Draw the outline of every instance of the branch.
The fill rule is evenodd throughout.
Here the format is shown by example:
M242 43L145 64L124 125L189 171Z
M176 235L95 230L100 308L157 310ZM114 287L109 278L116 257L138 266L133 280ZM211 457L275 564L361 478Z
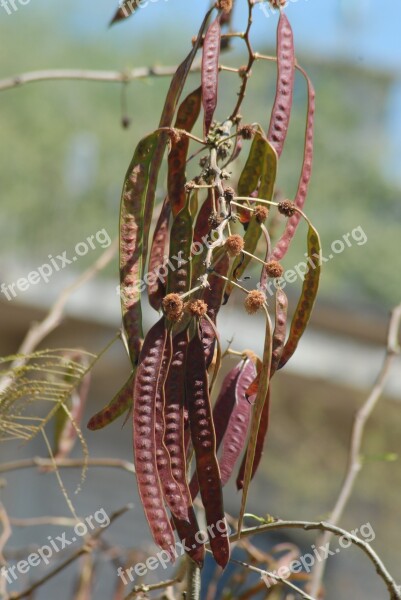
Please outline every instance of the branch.
M89 537L87 542L67 559L57 566L49 573L35 582L28 588L18 593L13 593L9 596L9 600L19 600L31 595L32 592L52 578L72 563L76 561L79 557L85 554L93 552L94 543L109 526L119 517L132 508L132 505L128 505L116 511L111 515L109 524L105 527L100 527Z
M167 77L175 74L177 66L159 67L154 67L139 67L131 70L121 71L86 70L76 69L56 69L36 71L29 72L7 78L0 81L0 91L22 86L23 85L34 82L52 80L78 80L104 82L123 83L127 83L133 80L154 77ZM199 66L195 66L191 71L199 71Z
M124 460L105 458L93 458L86 461L83 459L46 459L38 457L11 462L0 465L0 473L3 473L16 470L34 467L43 468L53 468L55 463L57 467L68 468L82 468L86 464L93 467L112 468L118 468L126 471L130 473L135 473L135 469L134 464Z
M33 323L27 333L18 351L18 354L25 355L32 353L35 349L60 323L62 319L65 306L71 295L80 287L93 278L110 263L117 250L117 241L114 241L100 257L97 261L93 264L85 271L71 284L63 290L49 311L44 320L38 323ZM0 393L4 392L12 382L13 376L6 376L0 382ZM22 366L26 363L26 357L22 356L14 361L11 366L11 369Z
M365 402L357 412L353 422L347 468L344 479L335 505L327 520L334 525L338 524L351 495L357 478L362 467L361 452L365 427L369 418L377 404L383 392L390 370L395 358L400 352L398 341L398 335L401 319L401 303L391 313L388 329L386 351L386 355L382 367L371 392ZM317 594L322 583L325 570L325 562L323 561L317 564L313 572L311 591L312 596ZM331 533L326 531L318 540L318 546L328 544L331 538Z
M401 587L398 586L388 571L379 557L368 543L354 535L339 527L326 522L290 521L284 521L281 520L247 529L240 531L229 538L231 542L239 541L241 538L278 529L290 528L301 529L307 531L312 530L327 531L339 537L345 537L355 545L359 547L369 558L374 565L377 573L384 582L390 594L390 600L401 600Z

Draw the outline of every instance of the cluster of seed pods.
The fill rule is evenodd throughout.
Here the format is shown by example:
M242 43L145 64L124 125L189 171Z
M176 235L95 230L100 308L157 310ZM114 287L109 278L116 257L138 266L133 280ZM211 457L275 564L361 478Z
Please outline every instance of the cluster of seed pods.
M89 421L89 428L98 430L132 407L135 468L140 498L155 542L173 557L174 531L185 544L188 555L201 567L207 541L217 564L224 568L230 559L228 528L225 518L222 489L236 470L237 488L242 491L239 525L241 529L250 483L261 460L269 424L272 376L290 360L308 323L319 285L321 247L318 233L302 211L311 174L313 145L314 90L309 79L296 62L292 29L288 18L280 8L277 31L276 94L268 126L243 124L238 111L251 73L238 68L242 81L235 111L221 123L214 120L217 106L221 54L232 1L220 0L208 11L190 51L172 79L158 128L138 143L124 182L120 218L120 274L123 326L132 365L132 375L112 401ZM290 124L296 68L304 74L309 92L304 155L298 190L294 201L273 202L277 171ZM221 350L218 323L220 308L242 293L245 310L250 314L258 313L264 322L265 339L262 359L250 351ZM287 333L288 298L279 284L284 270L281 264L301 218L308 224L307 244L309 268ZM197 53L202 51L201 84L181 101L182 92ZM146 290L150 306L159 313L158 319L145 336L142 323L143 296ZM158 206L155 202L158 176L167 149L167 196ZM269 224L269 213L277 210L285 225L281 237L273 246ZM209 538L201 537L193 502L199 491ZM227 182L231 175L228 166L248 149L248 155L237 181ZM265 290L272 279L276 285L275 307L270 316ZM214 403L214 391L222 366L227 372ZM202 138L193 135L203 108ZM187 171L198 160L198 175L188 181ZM124 3L113 20L124 19L136 9L131 2L131 13L124 14ZM250 268L260 267L260 276L246 276ZM219 13L209 25L214 9ZM252 288L246 282L257 279ZM153 238L149 240L153 222Z

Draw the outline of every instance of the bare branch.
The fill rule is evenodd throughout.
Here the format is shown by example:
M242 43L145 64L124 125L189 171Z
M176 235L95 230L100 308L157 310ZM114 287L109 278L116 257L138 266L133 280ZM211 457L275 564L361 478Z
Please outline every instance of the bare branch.
M35 457L34 458L11 462L0 465L0 473L35 467L48 469L53 468L55 463L57 467L66 468L82 468L86 464L93 467L112 468L118 468L126 471L130 473L135 473L135 469L134 464L124 460L105 458L91 458L86 461L83 459L54 459L54 460Z
M401 600L401 586L398 586L379 557L368 543L360 538L339 527L327 522L289 521L278 520L274 522L246 529L231 536L230 539L231 542L239 541L241 538L267 532L272 530L289 528L302 529L306 531L312 530L327 531L339 537L344 537L362 550L369 558L374 565L377 573L384 582L390 594L390 600Z
M44 320L39 323L33 323L26 335L18 351L18 354L27 355L33 352L36 348L60 323L62 319L65 306L72 294L80 287L89 281L108 265L116 253L118 245L116 239L99 258L99 259L85 271L71 284L63 290L51 308ZM0 384L0 393L3 393L11 383L13 379L11 375L4 377ZM23 355L12 363L11 370L26 363L26 358Z
M341 518L352 493L357 478L362 467L361 452L365 427L369 418L377 404L382 394L394 360L400 352L398 340L401 318L401 303L391 313L387 337L386 355L382 366L373 388L367 399L357 412L354 419L351 436L347 468L345 475L335 506L327 520L333 525L337 525ZM318 562L313 572L311 591L312 595L317 595L322 583L325 570L325 561ZM319 546L328 544L331 538L331 533L326 531L317 541Z

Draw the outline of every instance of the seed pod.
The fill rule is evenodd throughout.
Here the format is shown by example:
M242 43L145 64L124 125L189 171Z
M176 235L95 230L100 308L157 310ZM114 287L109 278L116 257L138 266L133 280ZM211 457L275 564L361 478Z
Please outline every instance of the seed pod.
M252 476L252 472L256 449L259 428L264 406L267 400L268 389L270 382L270 375L272 352L272 328L270 318L266 311L266 328L265 341L262 366L258 390L253 408L250 430L249 440L245 463L243 489L240 513L238 525L238 530L241 529L246 507L247 496Z
M244 362L242 361L231 369L225 377L222 384L221 388L213 409L213 421L215 430L216 444L216 453L224 437L236 402L236 389L238 380L241 374ZM196 497L199 491L199 482L195 471L190 483L190 488L192 500Z
M174 517L181 520L188 521L188 508L179 486L173 475L169 452L164 442L165 428L165 396L164 387L170 365L172 354L172 346L171 331L168 331L167 340L160 372L155 401L155 437L156 459L158 473L165 501L171 512Z
M186 193L185 189L186 177L185 173L189 144L189 138L183 134L177 141L171 141L171 148L168 157L168 175L167 182L168 195L172 210L174 218L186 204ZM178 110L175 128L190 132L197 121L200 112L201 104L201 88L198 88L184 99Z
M203 564L205 551L204 544L199 542L197 535L199 528L193 507L191 497L186 478L186 454L184 446L184 416L185 394L185 369L188 341L188 331L184 331L174 337L173 342L173 354L165 385L165 396L164 417L165 423L164 442L170 457L172 474L180 488L184 503L188 508L188 522L173 517L173 522L180 540L185 542L189 556L199 565Z
M295 54L292 28L284 12L281 12L278 25L277 34L277 78L276 95L271 117L268 135L268 139L274 147L279 158L281 156L287 133L290 119L293 100L293 94L295 74Z
M252 467L251 479L253 479L262 458L266 437L269 425L270 413L270 386L269 386L260 417L259 428L256 441L254 461ZM243 489L247 454L245 454L242 461L236 482L237 488L239 490Z
M111 423L131 408L133 399L133 389L136 369L125 384L107 405L100 411L93 416L92 416L87 425L88 429L92 430L92 431L104 428L106 426Z
M319 284L321 268L321 245L318 232L310 225L308 231L308 255L309 269L305 276L300 297L292 319L290 331L288 339L284 347L278 368L282 368L288 361L294 353L309 321L317 294Z
M286 295L282 289L278 288L276 294L275 325L273 333L272 348L272 357L270 379L272 378L278 367L280 359L282 355L286 333L286 326L288 302ZM262 456L269 424L270 406L270 385L262 413L258 432L251 478L253 478L261 461ZM247 397L257 394L259 386L261 374L261 369L258 374L245 393ZM237 479L237 488L242 489L244 477L246 454L243 459Z
M167 279L167 293L182 294L186 292L190 289L191 281L191 262L190 260L193 235L192 226L192 218L189 208L189 202L188 199L185 206L176 216L173 223L170 236L170 264L174 265L175 269L170 268Z
M309 78L302 68L298 68L304 76L307 82L308 90L308 105L304 149L304 156L300 179L295 199L295 204L298 208L302 209L305 203L307 196L312 172L313 152L314 126L315 102L315 91ZM283 235L277 243L272 256L277 260L281 260L285 255L294 236L301 217L299 213L295 213L288 221Z
M276 292L275 323L273 335L272 350L271 378L278 368L283 352L286 334L288 300L284 291L279 287Z
M163 203L155 229L150 253L148 270L149 270L150 283L148 285L148 291L149 303L156 311L160 310L162 300L166 293L166 278L164 273L159 272L160 267L162 266L168 243L169 229L169 222L171 211L171 207L167 196Z
M251 405L246 396L245 392L254 378L256 373L256 368L253 362L249 358L242 362L240 373L237 379L235 387L235 406L228 423L227 429L224 437L222 454L219 462L221 474L222 486L226 485L231 475L237 460L245 445L251 413Z
M203 238L209 234L211 227L209 218L213 210L213 193L210 187L207 192L207 196L202 205L199 211L197 218L195 222L194 231L194 243L204 243Z
M210 545L216 562L224 568L229 560L230 550L224 511L220 475L216 454L216 443L208 389L208 383L203 346L197 330L188 347L188 355L191 359L187 361L186 376L186 388L192 444L195 452L196 469L199 482L202 501L204 506L207 525L213 527L214 535L209 536Z
M207 315L215 326L217 322L217 316L221 306L226 282L216 274L211 273L209 277L209 287L205 289L203 296L208 308ZM208 370L213 358L216 342L216 334L214 329L210 322L206 319L202 319L202 342L204 347L206 366ZM229 260L228 256L224 254L220 260L215 264L214 271L220 275L227 276L229 265Z
M213 118L214 112L217 105L219 61L221 37L220 17L218 16L209 27L206 33L203 45L202 64L202 99L204 110L204 136L207 137Z
M174 544L174 535L164 505L162 488L160 483L156 461L156 442L155 437L156 415L156 397L164 352L167 340L167 330L163 316L150 330L146 336L140 356L134 387L133 416L134 442L134 461L139 493L146 517L155 541L174 560L171 548Z
M131 360L133 365L137 364L141 340L143 338L141 300L141 288L139 284L144 271L144 257L141 239L144 230L145 212L145 206L148 197L147 193L152 162L158 148L158 135L153 133L141 140L136 149L125 179L121 200L120 217L120 291L123 321L128 343Z

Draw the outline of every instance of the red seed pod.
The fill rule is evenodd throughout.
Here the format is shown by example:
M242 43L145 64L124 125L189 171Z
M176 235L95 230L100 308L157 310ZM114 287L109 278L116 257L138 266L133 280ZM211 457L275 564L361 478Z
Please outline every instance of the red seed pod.
M205 551L204 544L198 541L197 535L199 528L193 507L186 477L186 451L184 445L185 376L185 369L188 341L188 331L184 331L174 337L173 342L173 354L165 385L165 398L164 415L165 425L164 442L170 457L172 473L180 488L185 504L188 508L188 516L189 522L173 518L174 525L180 540L185 542L189 556L199 565L203 564Z
M163 264L163 260L165 255L168 250L169 221L171 212L171 207L167 196L163 203L155 229L150 253L148 270L149 274L148 295L150 304L156 311L160 310L162 300L166 293L166 278L164 270L160 269Z
M222 278L215 274L211 273L209 277L209 282L210 286L204 292L203 298L208 307L207 315L211 320L214 325L216 325L217 317L219 311L222 304L225 286L225 282ZM201 325L202 331L202 342L204 346L206 365L208 369L213 358L216 341L216 334L214 329L210 322L206 319L202 319ZM229 265L229 258L226 254L215 264L214 271L220 275L227 276Z
M215 430L216 444L216 451L218 450L226 432L236 401L236 393L237 383L242 371L243 365L243 360L240 363L230 370L224 379L218 396L213 409L213 421ZM192 500L196 497L199 491L199 485L196 472L195 471L190 483L190 488Z
M302 210L306 200L312 173L313 153L315 101L315 91L309 78L302 68L298 67L306 79L308 88L308 105L304 149L304 156L300 179L295 199L295 205ZM281 238L277 243L273 253L273 258L280 261L286 254L290 244L294 236L301 217L300 213L295 213L287 222L285 230Z
M160 370L159 378L155 400L155 437L156 459L158 473L165 501L173 516L178 519L188 521L188 505L183 496L180 488L173 475L169 452L164 442L165 428L165 397L164 386L170 366L172 351L172 347L171 332L169 332L167 338L162 364Z
M245 392L254 378L256 373L256 368L252 360L248 359L241 363L241 369L235 385L235 406L230 418L224 438L222 454L219 462L221 474L222 486L226 484L231 476L233 470L237 460L245 445L251 414L251 405L246 396Z
M263 453L265 441L269 425L270 415L270 387L269 387L263 407L260 419L258 433L256 441L255 454L252 469L251 479L254 477L261 460ZM243 489L246 458L246 453L243 458L237 478L236 483L238 490Z
M167 332L164 317L151 328L146 337L140 355L134 388L133 415L134 445L134 461L139 493L146 517L150 527L155 542L174 559L171 548L174 544L174 535L165 509L162 490L157 470L155 435L156 418L155 403L158 384L167 338Z
M275 324L272 341L272 358L270 376L270 380L278 368L283 351L285 341L287 316L288 301L285 292L279 288L276 293L275 320ZM270 385L269 387L261 417L255 451L255 456L252 469L252 478L253 478L260 463L262 457L264 446L269 424L270 406ZM251 395L257 394L260 378L260 370L258 375L246 391L247 398ZM246 455L244 456L237 479L237 485L238 489L242 489L244 476Z
M178 140L171 142L171 148L168 157L168 174L167 183L168 195L172 210L173 216L176 216L185 205L186 201L186 193L185 189L186 177L185 171L189 146L189 139L186 135L181 135ZM199 116L201 105L201 88L198 88L184 99L178 110L175 128L191 132Z
M268 139L276 150L278 157L281 156L287 133L290 119L293 100L293 94L295 74L295 53L292 28L284 12L281 12L278 25L277 36L277 79L276 96L271 117L268 134Z
M214 112L217 106L218 84L219 62L221 38L221 34L220 17L218 16L209 27L206 33L203 46L202 63L202 99L204 110L204 133L205 139L208 134L213 118Z
M129 410L132 405L133 397L133 389L135 378L135 370L124 385L108 404L100 411L93 416L92 416L87 425L88 429L93 430L101 429L111 423L128 410Z
M213 193L211 187L208 190L207 196L202 205L199 211L197 218L195 222L194 231L194 243L204 244L203 238L209 234L211 227L209 218L213 210Z
M216 454L216 443L208 387L208 380L205 362L203 345L197 330L188 347L188 355L191 359L187 361L186 376L186 387L191 437L196 459L196 469L199 482L202 501L204 506L207 525L213 533L209 537L210 545L215 560L224 569L229 559L230 551L227 528L224 512L220 474Z

